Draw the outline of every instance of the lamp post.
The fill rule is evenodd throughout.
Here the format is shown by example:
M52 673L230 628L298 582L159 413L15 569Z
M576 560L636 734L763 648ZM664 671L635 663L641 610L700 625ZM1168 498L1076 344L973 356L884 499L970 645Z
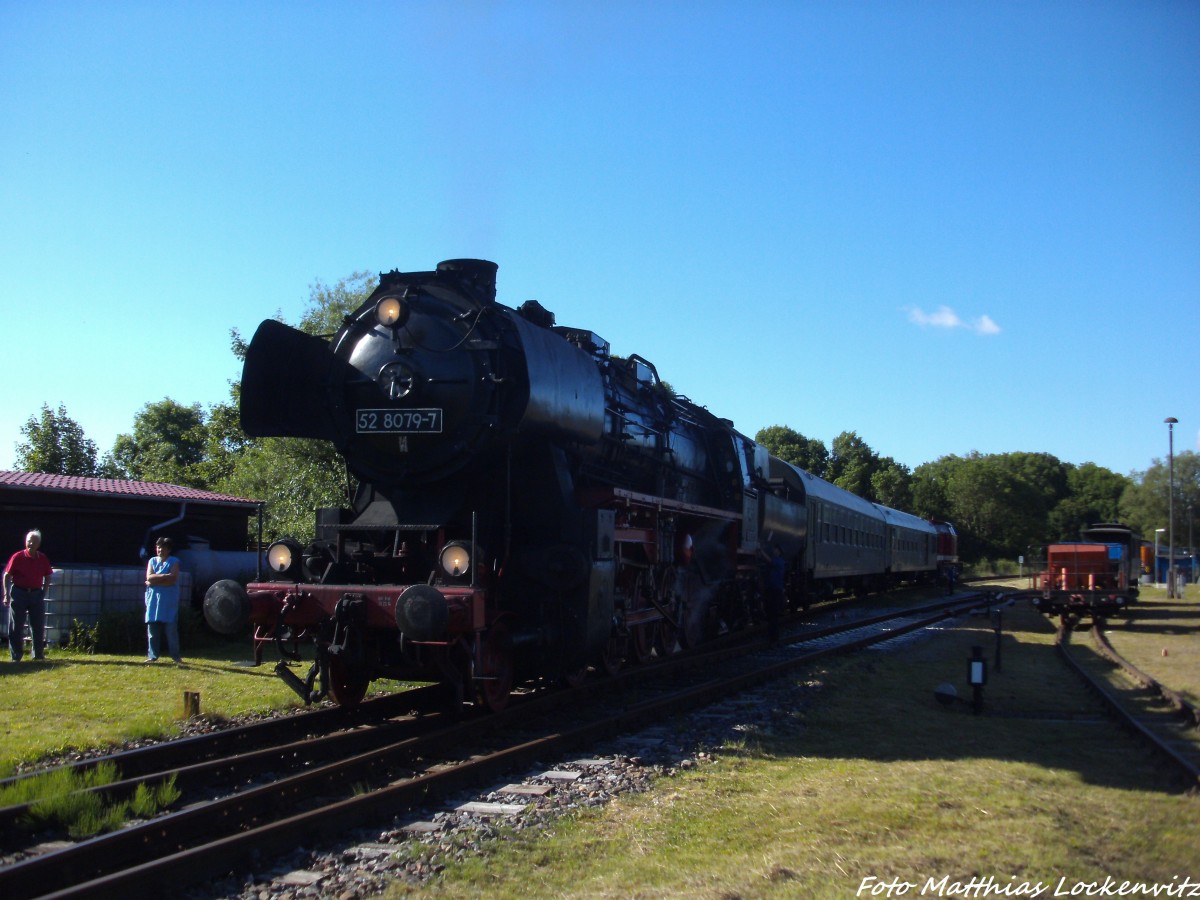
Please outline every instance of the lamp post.
M1179 421L1174 417L1167 417L1163 423L1168 424L1169 442L1169 483L1168 498L1169 502L1168 535L1169 544L1167 576L1168 580L1167 597L1174 600L1176 596L1175 587L1173 528L1174 524L1173 515L1173 425Z
M1159 549L1159 535L1165 532L1166 528L1155 528L1155 545L1153 569L1155 587L1158 584L1157 575L1159 569L1158 565Z

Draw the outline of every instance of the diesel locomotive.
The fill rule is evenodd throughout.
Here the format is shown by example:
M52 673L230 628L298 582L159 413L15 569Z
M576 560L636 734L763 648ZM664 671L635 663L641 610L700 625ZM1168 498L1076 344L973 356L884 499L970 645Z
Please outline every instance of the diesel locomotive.
M1081 529L1081 541L1051 544L1047 549L1047 568L1035 577L1036 587L1031 593L1035 607L1046 614L1077 615L1104 615L1129 612L1138 599L1142 538L1122 523L1097 523Z
M339 704L357 704L375 678L435 680L454 687L460 699L499 709L516 683L534 679L578 680L590 666L603 671L696 645L725 629L740 628L758 615L757 560L777 546L787 561L787 597L794 606L839 588L882 587L895 581L928 578L957 561L953 528L870 503L777 458L724 420L668 388L647 358L614 356L607 341L589 330L557 325L554 315L533 300L513 309L496 301L496 263L463 259L441 262L434 271L382 274L378 288L329 341L268 319L247 346L241 389L241 423L247 435L326 439L332 441L359 483L348 507L317 510L315 539L307 545L279 539L266 551L270 572L244 588L230 581L213 585L205 599L205 616L214 630L232 632L254 625L256 654L273 642L286 657L276 670L308 703L329 693ZM315 662L303 680L286 663L302 641L312 642Z

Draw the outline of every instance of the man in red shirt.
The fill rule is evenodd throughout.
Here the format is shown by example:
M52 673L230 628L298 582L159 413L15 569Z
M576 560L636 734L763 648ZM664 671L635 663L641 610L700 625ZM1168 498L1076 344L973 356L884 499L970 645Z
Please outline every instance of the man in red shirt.
M27 616L32 634L34 660L44 659L45 598L51 582L52 568L47 556L39 551L42 536L39 530L31 530L26 537L26 549L13 554L6 566L3 578L5 615L9 617L9 647L12 660L17 663L22 659L24 630Z

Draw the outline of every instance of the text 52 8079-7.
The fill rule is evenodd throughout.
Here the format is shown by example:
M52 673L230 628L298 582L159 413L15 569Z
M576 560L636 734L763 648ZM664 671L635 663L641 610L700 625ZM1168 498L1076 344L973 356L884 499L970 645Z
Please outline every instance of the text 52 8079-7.
M438 408L400 410L384 409L358 409L356 415L356 432L361 433L438 433L442 432L443 410Z

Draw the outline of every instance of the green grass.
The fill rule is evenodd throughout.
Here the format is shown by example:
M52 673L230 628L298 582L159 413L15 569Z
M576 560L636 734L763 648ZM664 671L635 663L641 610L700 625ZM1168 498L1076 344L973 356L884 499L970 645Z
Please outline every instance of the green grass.
M1167 687L1180 692L1192 703L1200 704L1200 654L1196 653L1197 635L1200 630L1200 585L1188 585L1181 599L1167 599L1165 588L1142 588L1134 614L1127 620L1114 618L1110 621L1107 636L1114 649L1129 661Z
M176 786L174 776L156 785L139 785L132 796L124 800L108 801L87 789L113 784L120 778L115 763L105 762L83 772L55 769L0 789L0 807L30 804L30 808L22 823L30 832L40 832L47 828L59 829L68 837L80 839L120 828L130 817L149 818L176 801L182 795Z
M49 754L60 755L78 749L110 746L133 740L176 734L183 717L183 691L199 691L201 714L218 719L300 705L300 699L273 673L274 651L268 650L266 663L256 668L249 665L251 650L248 636L235 640L200 637L183 646L184 666L162 661L152 665L144 665L143 656L90 654L49 647L46 662L0 662L0 776L11 775L19 763L32 763Z
M448 864L440 882L415 892L429 896L548 897L852 897L866 877L917 882L907 896L917 896L926 879L985 877L1049 883L1115 879L1168 882L1175 876L1200 877L1200 799L1165 781L1144 750L1103 718L1094 699L1075 683L1052 649L1053 628L1024 605L1004 612L1001 671L996 671L993 623L978 617L915 645L912 654L869 651L801 673L777 730L728 745L715 762L660 782L655 790L559 821L547 832L510 832L483 857ZM142 665L141 656L92 656L51 649L48 663L0 663L0 773L45 754L171 733L179 728L183 690L200 691L202 713L221 717L300 704L270 666L248 668L249 640L243 639L184 646L186 667ZM1114 623L1113 644L1132 658L1126 638L1144 641L1145 668L1175 688L1195 674L1196 597L1169 609L1147 589L1139 630ZM934 701L934 687L948 681L967 697L966 664L972 645L981 645L991 664L985 713L974 717L964 703L945 708ZM1168 675L1148 665L1177 659L1181 666Z
M1041 881L1050 895L1062 877L1066 886L1112 878L1168 883L1176 876L1200 877L1200 800L1163 779L1151 757L1108 721L1055 655L1051 626L1027 606L1005 611L1001 672L994 671L995 633L982 617L921 643L909 654L870 651L818 668L796 679L791 710L774 734L727 747L716 762L665 780L650 794L622 797L605 808L560 821L547 833L512 832L483 858L450 859L440 880L426 888L396 887L392 896L509 897L854 897L866 877L912 882L908 896L919 896L928 879L954 881L993 877L997 886ZM949 681L966 697L966 661L973 645L981 645L992 664L983 715L972 715L965 703L945 708L934 700L934 686Z

